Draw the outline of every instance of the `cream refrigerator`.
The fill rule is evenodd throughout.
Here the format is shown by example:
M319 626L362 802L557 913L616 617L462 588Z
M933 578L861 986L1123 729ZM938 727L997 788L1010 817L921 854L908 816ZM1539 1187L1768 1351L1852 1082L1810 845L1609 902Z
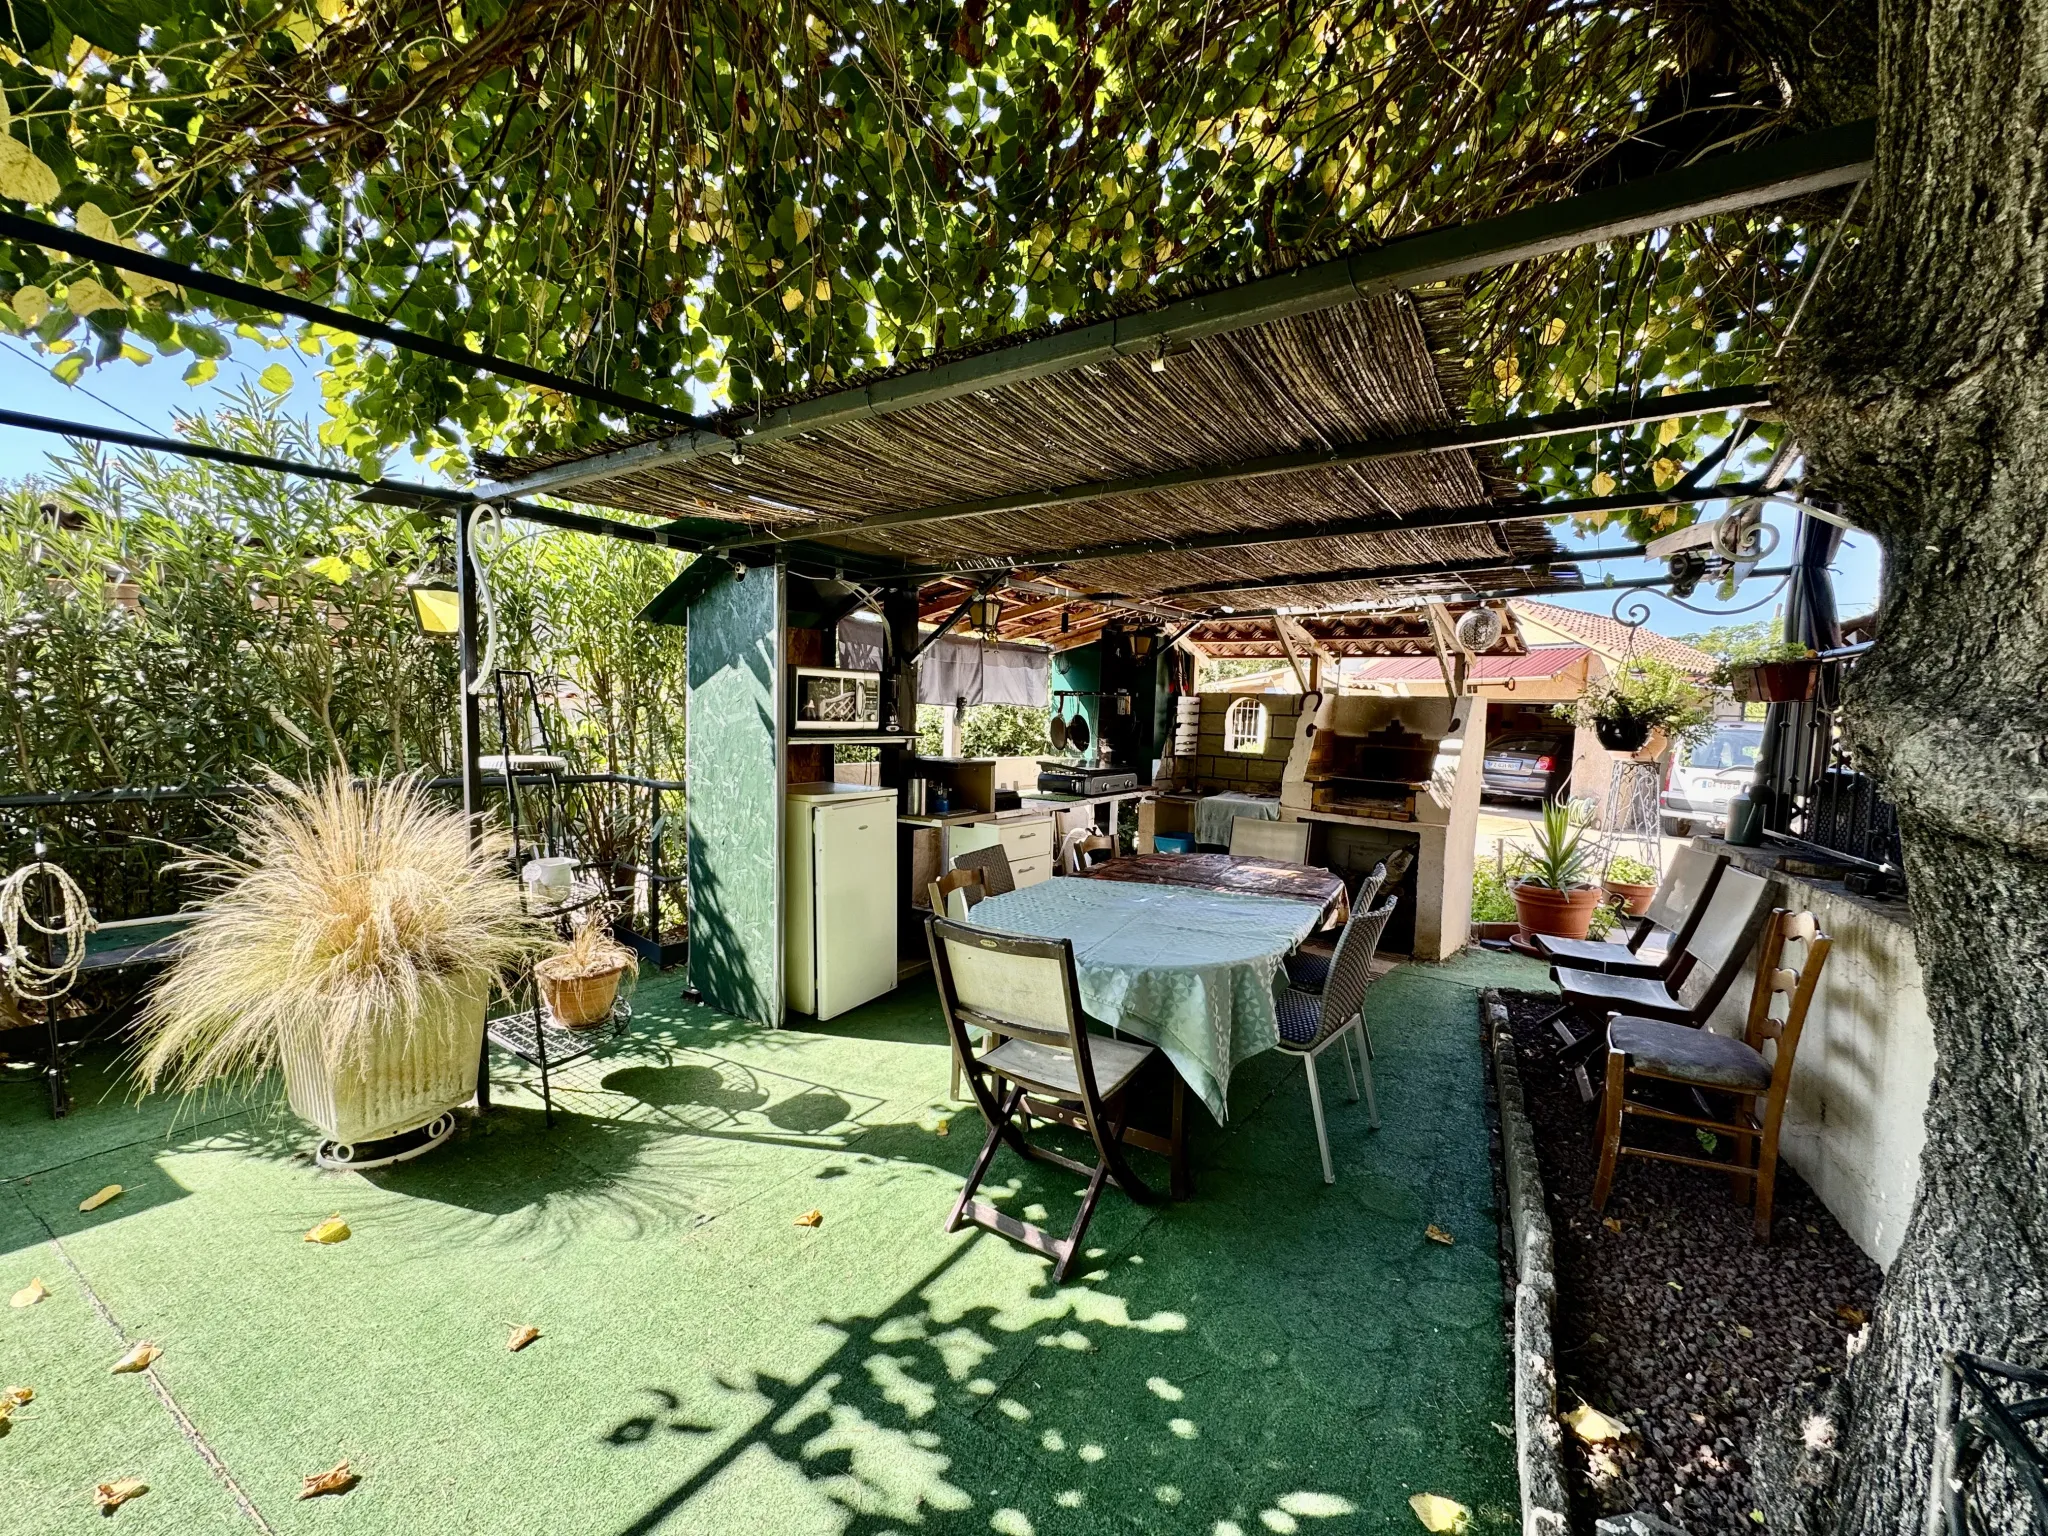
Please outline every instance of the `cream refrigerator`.
M812 783L790 786L785 823L785 954L787 1003L792 1010L828 1020L893 989L897 978L897 792L854 784Z

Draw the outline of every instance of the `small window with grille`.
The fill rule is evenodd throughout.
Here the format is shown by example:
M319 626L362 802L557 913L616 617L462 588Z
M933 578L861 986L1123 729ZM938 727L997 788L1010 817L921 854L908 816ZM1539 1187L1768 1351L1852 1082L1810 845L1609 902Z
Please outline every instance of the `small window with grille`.
M1231 705L1225 716L1224 747L1226 752L1240 754L1258 754L1264 751L1268 739L1269 713L1263 703L1252 697L1241 697Z

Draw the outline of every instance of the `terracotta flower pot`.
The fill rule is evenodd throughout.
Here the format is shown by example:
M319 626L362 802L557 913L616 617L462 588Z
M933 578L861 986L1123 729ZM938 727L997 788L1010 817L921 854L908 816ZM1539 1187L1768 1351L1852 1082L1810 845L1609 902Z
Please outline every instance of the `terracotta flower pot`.
M1607 894L1621 901L1630 917L1643 916L1656 891L1655 885L1606 879L1601 884Z
M1813 698L1818 675L1818 662L1812 658L1755 664L1734 673L1732 692L1737 699L1747 702L1800 702Z
M610 1013L625 969L623 964L592 975L563 976L550 973L549 962L544 960L535 966L535 978L549 1014L558 1023L570 1028L587 1028L603 1023Z
M1585 939L1601 894L1597 887L1589 886L1575 887L1563 892L1525 882L1514 882L1510 888L1516 906L1519 936L1527 938L1540 934L1573 939Z

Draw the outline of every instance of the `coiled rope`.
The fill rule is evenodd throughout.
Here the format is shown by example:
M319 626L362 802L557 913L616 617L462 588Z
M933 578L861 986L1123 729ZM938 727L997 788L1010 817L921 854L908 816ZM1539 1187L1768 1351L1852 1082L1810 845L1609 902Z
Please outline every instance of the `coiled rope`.
M87 938L96 927L83 891L60 865L40 860L17 869L0 882L0 978L22 1000L51 1003L70 990L85 959ZM31 883L39 875L53 883L63 911L57 923L47 926L29 911L28 894ZM63 941L64 951L62 960L50 965L30 955L23 933Z

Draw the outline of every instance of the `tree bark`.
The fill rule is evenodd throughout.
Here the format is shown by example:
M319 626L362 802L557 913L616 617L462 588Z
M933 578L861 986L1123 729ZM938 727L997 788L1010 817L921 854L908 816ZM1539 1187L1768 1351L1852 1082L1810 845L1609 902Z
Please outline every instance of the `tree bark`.
M1868 1341L1838 1398L1832 1487L1817 1507L1843 1536L1891 1536L1921 1528L1933 1459L1932 1410L1940 1351L1955 1346L2036 1365L2048 1364L2048 626L2048 0L1885 0L1878 13L1879 144L1865 230L1836 290L1808 316L1794 355L1787 419L1809 456L1809 483L1879 535L1886 561L1881 637L1856 670L1848 701L1849 741L1900 811L1913 916L1938 1051L1917 1200ZM1993 1514L1993 1529L2025 1529L2023 1511L2009 1500ZM1777 45L1813 60L1804 38L1787 31Z

